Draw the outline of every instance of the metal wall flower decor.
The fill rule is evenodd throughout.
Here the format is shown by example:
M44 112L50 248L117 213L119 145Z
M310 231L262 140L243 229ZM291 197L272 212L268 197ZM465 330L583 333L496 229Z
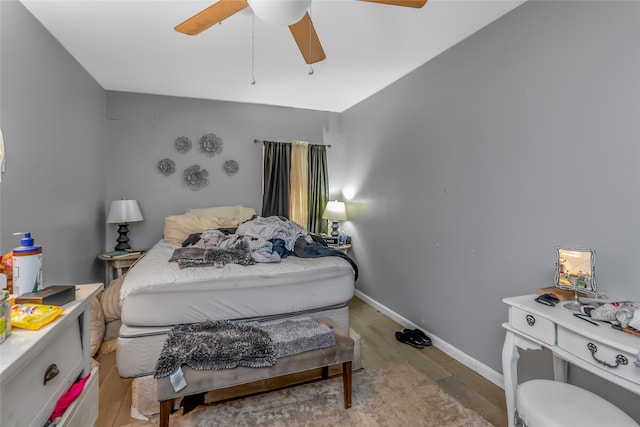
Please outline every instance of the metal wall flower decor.
M157 168L160 173L165 176L169 176L175 172L175 162L170 159L166 158L161 160L157 162Z
M228 176L232 176L236 174L238 172L239 168L239 163L234 160L228 160L224 162L223 168L225 172Z
M199 165L194 165L184 170L183 175L183 183L192 190L198 190L207 186L209 182L207 178L208 176L208 171L204 169L201 170Z
M210 132L205 135L201 137L199 141L200 147L200 151L205 154L209 156L213 156L222 152L222 147L223 143L221 139L213 133Z
M176 139L174 145L175 150L179 152L180 153L185 153L191 150L192 146L192 143L190 139L186 137L182 136Z
M193 165L183 170L183 184L192 190L198 190L209 185L208 172L206 169L201 169L200 165ZM204 154L210 157L222 153L223 143L221 139L211 131L199 138L199 151ZM168 158L163 158L157 162L156 168L158 172L164 176L171 176L176 170L176 163L172 160ZM175 139L173 147L178 153L184 154L190 151L192 147L192 141L187 137L181 136ZM222 167L225 174L232 176L236 174L239 170L239 165L237 161L233 160L228 160L223 163Z

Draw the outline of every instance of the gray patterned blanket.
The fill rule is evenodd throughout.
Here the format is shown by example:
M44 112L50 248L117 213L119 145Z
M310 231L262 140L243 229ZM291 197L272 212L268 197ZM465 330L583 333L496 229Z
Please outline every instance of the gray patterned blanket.
M272 341L267 332L251 325L234 323L227 321L209 321L200 323L179 325L172 328L164 344L156 366L155 378L167 377L184 364L195 370L216 369L229 369L241 366L250 367L259 367L272 366L276 361L275 354Z
M282 319L264 322L250 322L210 321L176 326L170 331L164 344L156 367L155 378L167 377L183 365L196 370L217 369L228 369L242 366L249 367L265 367L274 365L277 359L316 349L328 347L335 345L335 337L328 326L308 317L294 319Z
M204 266L209 266L222 267L227 264L232 263L243 265L251 265L255 264L247 244L241 241L236 246L222 248L218 247L205 248L195 247L181 247L175 249L169 262L177 262L180 268Z

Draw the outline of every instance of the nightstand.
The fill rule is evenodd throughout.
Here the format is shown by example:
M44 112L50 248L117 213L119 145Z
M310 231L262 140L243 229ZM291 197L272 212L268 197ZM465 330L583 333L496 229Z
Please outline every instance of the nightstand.
M334 246L330 245L329 247L330 247L346 254L350 251L352 245L350 244L343 244L345 245L340 245Z
M107 286L113 280L119 277L140 258L145 254L137 253L116 258L110 257L104 254L99 254L98 259L104 262L106 270L107 278ZM113 274L115 269L115 275Z

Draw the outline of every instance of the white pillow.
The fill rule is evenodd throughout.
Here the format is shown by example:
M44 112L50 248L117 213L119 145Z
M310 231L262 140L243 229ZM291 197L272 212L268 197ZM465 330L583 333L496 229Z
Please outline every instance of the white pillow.
M105 331L105 320L100 302L96 296L91 301L90 337L90 353L92 357L96 354L103 340Z
M171 243L181 243L185 241L190 234L203 232L210 229L238 227L239 221L235 218L220 218L205 216L199 216L192 214L186 214L182 215L176 215L165 217L164 232L164 241Z
M239 205L237 206L209 207L210 208L198 208L188 209L184 214L205 217L214 217L223 219L236 218L240 223L252 218L251 217L257 213L253 208L244 207Z

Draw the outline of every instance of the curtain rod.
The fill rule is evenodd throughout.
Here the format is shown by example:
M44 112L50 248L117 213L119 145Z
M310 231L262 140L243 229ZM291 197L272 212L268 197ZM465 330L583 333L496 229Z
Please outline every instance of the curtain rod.
M254 144L259 144L265 142L262 140L254 139ZM328 148L332 147L331 146L331 144L323 145L325 144L308 144L311 145L319 145L324 146ZM292 143L290 142L280 142L283 143Z

